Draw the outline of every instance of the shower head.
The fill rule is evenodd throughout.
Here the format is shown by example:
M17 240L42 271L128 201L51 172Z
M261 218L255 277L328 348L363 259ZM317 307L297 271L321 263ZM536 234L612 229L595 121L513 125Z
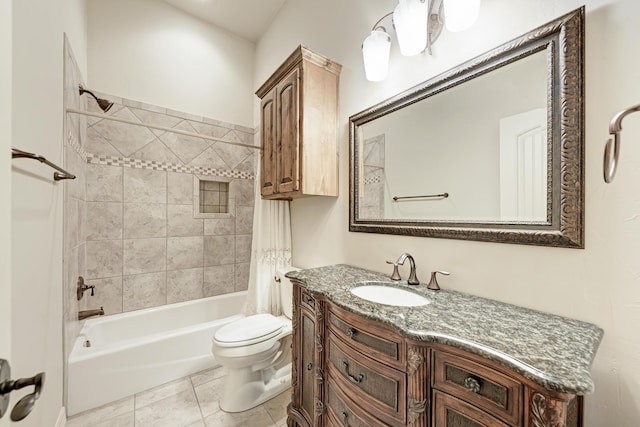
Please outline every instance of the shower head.
M102 111L106 113L113 105L113 102L111 102L105 99L99 98L94 94L90 91L85 89L81 86L79 86L79 94L82 95L85 93L87 93L93 97L96 101L98 105L102 110Z

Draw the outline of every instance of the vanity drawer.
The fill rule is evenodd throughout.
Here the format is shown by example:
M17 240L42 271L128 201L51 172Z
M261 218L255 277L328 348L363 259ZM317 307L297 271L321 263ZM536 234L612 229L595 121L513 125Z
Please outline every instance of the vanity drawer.
M436 390L433 393L433 420L432 425L435 427L510 427L503 423L480 409L452 396L440 392Z
M328 329L361 353L368 355L374 359L395 367L404 371L406 362L404 341L396 331L377 322L371 321L343 310L331 304L328 313Z
M433 351L433 358L434 373L433 378L433 387L465 400L513 426L521 425L522 416L521 407L523 387L520 382L502 372L499 365L491 366L491 362L465 352L464 356L441 351ZM481 363L475 362L482 359Z
M390 425L404 425L406 418L406 374L393 368L367 357L341 340L333 333L329 332L326 346L327 358L328 379L334 381L354 401L370 414Z
M333 381L328 381L327 386L326 402L327 406L327 417L329 426L344 427L383 427L387 425L363 413L352 400L347 397Z

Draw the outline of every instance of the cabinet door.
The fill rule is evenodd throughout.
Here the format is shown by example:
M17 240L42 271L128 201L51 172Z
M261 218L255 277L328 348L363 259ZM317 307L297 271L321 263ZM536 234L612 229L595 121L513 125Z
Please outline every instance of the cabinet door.
M433 427L508 427L508 425L491 416L485 412L465 402L447 394L437 391L433 391Z
M306 310L300 309L299 337L300 350L299 355L300 359L299 364L299 382L298 386L300 391L300 410L305 418L312 424L315 406L315 391L314 387L315 359L314 355L315 351L315 321L313 315Z
M261 195L266 196L273 195L276 191L276 118L275 89L267 94L261 101L261 140L262 142L260 180L261 184Z
M277 179L277 193L284 193L298 191L299 187L300 156L299 131L299 70L295 69L276 86L276 105L277 109L276 120L276 143L277 169L276 173Z

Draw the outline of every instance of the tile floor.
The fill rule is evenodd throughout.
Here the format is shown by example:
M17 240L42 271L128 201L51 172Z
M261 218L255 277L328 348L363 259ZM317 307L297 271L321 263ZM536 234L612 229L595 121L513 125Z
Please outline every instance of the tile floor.
M218 402L221 396L224 373L224 369L220 367L198 373L151 389L89 411L84 412L68 419L66 427L234 427L238 426L265 427L286 427L286 407L290 400L290 391L286 391L275 398L246 412L233 414L221 411Z

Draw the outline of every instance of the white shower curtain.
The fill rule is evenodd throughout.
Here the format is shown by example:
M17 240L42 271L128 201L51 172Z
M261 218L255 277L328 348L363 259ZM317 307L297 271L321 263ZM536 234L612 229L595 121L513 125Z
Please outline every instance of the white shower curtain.
M291 236L290 205L289 201L278 201L262 200L258 185L256 185L256 196L253 226L252 248L247 301L244 310L244 314L249 315L261 313L270 313L277 316L282 314L282 309L280 301L280 287L275 280L278 270L291 266Z

